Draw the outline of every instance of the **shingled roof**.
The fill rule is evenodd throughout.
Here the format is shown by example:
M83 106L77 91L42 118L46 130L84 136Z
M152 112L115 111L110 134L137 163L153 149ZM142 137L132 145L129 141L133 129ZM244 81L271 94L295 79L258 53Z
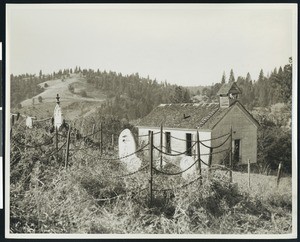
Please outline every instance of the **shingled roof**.
M216 124L237 104L245 113L255 124L255 125L259 125L249 112L243 107L244 106L237 101L228 108L220 108L218 103L195 103L173 104L162 104L157 107L149 114L140 121L136 126L153 127L159 127L162 123L164 127L172 128L203 129L213 129Z
M181 104L162 104L157 107L149 114L141 120L138 124L138 126L149 126L153 127L160 126L162 123L165 127L178 128L184 128L195 129L198 127L208 127L212 120L212 116L219 116L220 113L224 113L225 109L220 109L218 103L183 103Z
M239 88L235 82L231 82L229 83L224 83L219 90L217 94L217 96L222 95L228 95L230 91L233 93L242 93L241 89Z

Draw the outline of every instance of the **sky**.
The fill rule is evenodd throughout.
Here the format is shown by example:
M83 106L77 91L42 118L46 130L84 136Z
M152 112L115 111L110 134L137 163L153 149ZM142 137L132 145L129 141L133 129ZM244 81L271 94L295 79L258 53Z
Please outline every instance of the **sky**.
M16 4L7 6L7 63L9 67L9 72L15 75L26 73L39 73L40 69L46 74L60 69L80 67L110 71L125 74L139 73L140 76L185 86L209 85L220 81L224 70L228 81L230 70L233 69L235 76L246 76L248 71L253 79L257 79L261 68L266 75L276 67L283 66L288 63L288 59L295 51L292 44L295 39L295 11L296 5L261 5L229 4L225 5L215 4L162 4L158 5L150 4L141 4L113 5L109 4L87 5L28 5Z

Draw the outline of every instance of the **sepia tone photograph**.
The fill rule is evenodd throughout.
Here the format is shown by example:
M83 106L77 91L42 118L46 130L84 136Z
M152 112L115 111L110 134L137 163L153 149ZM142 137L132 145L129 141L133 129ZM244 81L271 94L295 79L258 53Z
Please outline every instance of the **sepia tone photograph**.
M10 238L251 238L297 238L297 156L296 146L297 122L296 83L297 68L297 4L75 4L6 4L6 138L5 237Z

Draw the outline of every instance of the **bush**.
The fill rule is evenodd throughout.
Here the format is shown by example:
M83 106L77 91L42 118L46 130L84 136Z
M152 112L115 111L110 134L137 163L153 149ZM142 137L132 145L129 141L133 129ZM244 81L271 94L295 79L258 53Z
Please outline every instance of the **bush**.
M72 93L74 93L74 86L71 84L68 85L68 90Z
M40 96L38 96L38 100L40 104L41 103L43 102L43 98Z
M87 94L85 90L81 90L80 93L81 96L83 97L87 97Z

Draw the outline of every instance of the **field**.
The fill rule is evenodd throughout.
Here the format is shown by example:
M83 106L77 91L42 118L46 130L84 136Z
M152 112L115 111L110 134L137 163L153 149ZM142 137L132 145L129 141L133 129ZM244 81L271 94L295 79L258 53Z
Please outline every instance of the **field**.
M154 172L153 177L154 182L153 202L149 204L149 191L148 186L149 174L147 149L138 154L142 162L141 168L138 172L131 174L117 157L117 147L113 148L107 144L102 157L99 150L99 144L80 139L71 136L70 151L70 158L67 165L65 161L65 141L66 133L61 132L58 147L63 147L56 153L55 144L52 140L53 134L46 134L44 127L20 132L14 130L12 138L10 192L10 233L74 233L127 234L278 234L292 233L292 210L291 177L284 177L277 189L275 177L256 174L251 174L251 190L248 189L248 177L246 173L233 172L233 183L229 182L228 173L221 171L213 171L209 180L204 172L202 184L196 179L192 182L184 180L181 176L166 176ZM170 165L164 168L169 171L177 173L177 168Z

